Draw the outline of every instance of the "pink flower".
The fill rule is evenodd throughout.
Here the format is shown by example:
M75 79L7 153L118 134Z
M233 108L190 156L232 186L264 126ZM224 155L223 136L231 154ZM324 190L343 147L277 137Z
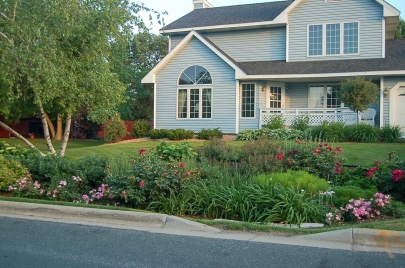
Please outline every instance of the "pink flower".
M180 166L180 168L184 168L185 167L185 163L181 163Z
M59 183L59 185L66 186L67 185L67 181L65 180L61 180Z
M392 170L392 179L396 182L397 182L401 179L403 175L403 171L401 170Z
M144 149L139 149L138 153L141 155L147 151Z
M379 160L375 160L374 164L377 165L379 164Z
M277 160L280 161L284 159L284 155L281 153L279 153L276 157Z
M337 151L342 152L342 151L341 147L336 147L336 149Z
M191 172L187 171L186 173L185 171L185 175L189 177L190 175L191 177Z
M297 139L295 142L299 144L301 143L301 140Z
M319 148L322 148L323 146L323 144L319 144Z
M139 186L142 187L146 186L145 185L145 184L144 180L143 180L139 182Z
M327 147L328 147L328 143L324 143L324 146Z
M370 178L373 178L374 177L374 173L379 169L376 167L371 167L371 169L370 167L366 173L366 176Z
M314 154L318 155L320 152L320 150L318 149L314 149Z
M341 167L339 166L338 165L335 169L336 173L341 173L342 171Z
M125 191L122 191L121 196L123 197L127 196L126 195Z

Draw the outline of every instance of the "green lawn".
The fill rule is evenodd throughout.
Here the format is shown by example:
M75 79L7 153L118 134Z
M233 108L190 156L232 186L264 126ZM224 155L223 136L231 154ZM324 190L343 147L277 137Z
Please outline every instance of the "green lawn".
M387 157L388 153L394 151L401 159L405 159L405 143L396 143L392 144L382 143L376 143L372 144L366 143L334 143L333 147L340 146L343 150L343 157L347 158L346 164L367 166L372 164L376 159L383 160ZM94 155L111 156L119 154L130 154L136 152L142 148L154 148L161 143L158 141L152 141L125 143L112 145L103 145L105 141L77 140L70 139L66 151L66 156L72 159L76 159L86 155ZM47 153L47 148L43 139L35 139L31 141L38 148ZM0 141L4 141L12 145L17 145L26 146L19 139L11 138L7 138L5 139L0 139ZM226 144L237 147L241 146L246 142L236 141L231 141ZM194 147L198 147L203 145L204 141L200 141L196 142L189 142ZM54 142L55 149L59 148L59 142ZM178 143L183 141L177 141Z

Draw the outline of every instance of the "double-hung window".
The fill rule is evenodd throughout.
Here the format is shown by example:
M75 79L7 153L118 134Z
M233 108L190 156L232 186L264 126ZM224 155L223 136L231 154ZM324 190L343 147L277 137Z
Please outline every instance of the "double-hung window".
M191 66L182 72L178 81L177 110L177 118L182 119L197 119L201 118L206 119L212 118L212 79L210 73L204 68L200 66Z
M338 97L338 92L340 89L340 85L313 85L315 86L310 86L309 91L309 103L308 107L311 108L339 108L344 107L344 104L340 102L340 101Z
M252 84L248 83L243 83L241 89L241 118L254 118L255 116L255 85L253 82Z
M348 23L334 23L328 24L308 25L308 55L311 56L340 55L347 54L359 54L359 22L350 22Z

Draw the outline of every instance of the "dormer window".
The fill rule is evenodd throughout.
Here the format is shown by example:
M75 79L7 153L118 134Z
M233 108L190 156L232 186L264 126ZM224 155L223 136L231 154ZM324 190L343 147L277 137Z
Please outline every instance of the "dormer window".
M348 23L318 24L319 25L308 25L308 56L327 56L332 55L355 54L359 54L359 22L350 22Z
M212 79L210 73L204 67L195 65L187 68L181 74L178 81L177 119L208 119L212 118Z

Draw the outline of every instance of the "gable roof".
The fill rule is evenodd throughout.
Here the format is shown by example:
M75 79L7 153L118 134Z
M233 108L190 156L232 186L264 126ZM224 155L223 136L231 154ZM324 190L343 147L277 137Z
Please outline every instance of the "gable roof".
M246 75L245 71L241 68L237 62L224 52L211 41L207 38L200 34L196 31L192 30L180 43L159 62L141 81L143 83L155 83L155 74L161 69L175 56L190 42L193 37L197 38L230 66L235 70L235 75L237 76L242 75Z
M199 30L197 29L222 25L234 25L263 22L271 22L281 14L288 6L294 2L294 0L290 0L286 1L280 1L263 3L240 5L220 7L196 9L177 20L169 24L162 29L161 32L169 32L172 30L177 30L182 29L185 31L192 29Z
M238 64L247 74L246 78L254 78L255 76L259 76L263 78L277 78L297 76L309 76L314 77L327 75L332 77L336 74L352 74L357 73L358 75L377 74L382 74L385 72L393 74L397 73L405 75L405 39L386 40L386 57L377 59L362 59L340 60L301 62L269 61L243 62L238 62Z

